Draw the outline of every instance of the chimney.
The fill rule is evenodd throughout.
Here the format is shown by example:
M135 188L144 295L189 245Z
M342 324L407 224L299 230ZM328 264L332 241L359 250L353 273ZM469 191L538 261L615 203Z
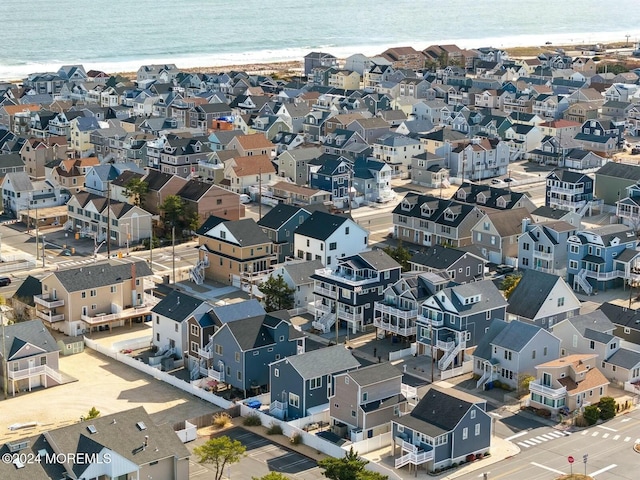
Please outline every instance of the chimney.
M522 233L526 233L531 221L529 218L523 218L522 221Z
M149 436L145 435L144 440L144 444L143 444L145 448L148 446Z

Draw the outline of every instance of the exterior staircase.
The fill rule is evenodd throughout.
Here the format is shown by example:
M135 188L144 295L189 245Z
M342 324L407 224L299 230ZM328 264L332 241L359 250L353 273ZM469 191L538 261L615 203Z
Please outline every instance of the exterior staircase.
M427 451L418 450L418 447L405 441L401 443L402 452L408 452L395 460L395 468L398 469L408 464L419 465L428 462L434 458L433 450Z
M593 291L593 288L586 278L587 272L586 268L579 271L579 272L575 277L576 280L578 284L584 291L587 295L591 295Z
M209 265L209 260L206 254L201 261L200 259L197 264L189 271L189 279L197 285L202 285L204 281L205 277L205 270Z
M441 370L446 370L453 360L457 354L461 351L462 347L462 343L457 343L454 347L445 354L438 362L438 368Z
M323 315L317 320L312 322L312 325L314 329L322 331L324 333L328 333L333 325L335 324L336 318L336 314L333 312L328 312Z
M494 378L496 372L494 372L493 368L488 369L490 370L485 371L485 372L482 377L478 380L476 384L476 388L480 389L481 388L488 382L492 381Z

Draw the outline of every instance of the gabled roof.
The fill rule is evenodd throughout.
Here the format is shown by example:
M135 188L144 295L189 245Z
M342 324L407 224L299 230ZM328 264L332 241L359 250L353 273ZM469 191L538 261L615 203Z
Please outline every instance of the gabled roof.
M473 357L489 360L492 358L492 345L495 339L506 327L508 325L506 321L499 319L493 319L484 335L478 343L473 353Z
M467 252L454 248L450 248L439 245L435 245L427 248L422 252L413 254L410 260L410 263L418 264L438 270L445 270L467 255L472 255ZM479 257L478 260L483 261Z
M453 431L472 406L486 404L486 401L453 389L443 389L432 386L414 408L409 415L405 415L396 420L399 423L434 438L438 436Z
M109 285L117 285L132 279L134 275L137 279L153 275L146 261L139 261L131 263L112 263L108 262L86 265L80 267L56 271L50 274L58 279L67 292L72 292L85 290L102 287Z
M12 324L4 326L4 339L7 356L6 360L18 359L14 357L24 345L29 344L34 346L46 352L54 352L60 350L56 343L56 341L51 334L45 327L40 319L31 320ZM0 350L0 358L4 352ZM27 355L20 355L20 358Z
M337 215L319 211L315 211L304 223L297 227L295 233L301 235L320 240L326 240L342 225L350 219L345 216Z
M37 278L31 275L29 275L23 282L13 295L12 299L17 299L33 307L35 304L33 297L42 293L42 286L41 281Z
M640 310L632 309L611 303L605 302L597 309L604 313L611 322L617 326L628 327L640 331Z
M289 326L289 340L298 337L296 331L291 325L289 321L281 318L274 313L235 320L226 324L226 328L228 328L237 342L242 351L245 351L270 345L275 343L272 333L272 328L284 320ZM284 312L276 312L279 316Z
M640 166L624 163L612 162L608 162L600 168L596 173L596 175L602 175L624 179L629 179L635 181L640 181Z
M389 362L384 363L374 364L349 372L349 376L360 386L365 386L376 383L390 380L402 376L402 373Z
M211 215L196 232L199 235L203 235L208 236L209 231L221 223L223 223L226 228L233 236L240 246L244 247L254 245L258 245L272 242L252 218L245 218L238 220L229 220Z
M501 237L507 237L519 234L522 230L522 220L530 216L529 212L524 208L518 208L510 210L504 210L488 213L487 216L496 229L498 233Z
M533 320L542 307L554 286L562 279L555 275L531 269L526 269L523 273L520 281L509 297L509 304L506 312L528 319Z
M283 363L290 363L293 368L298 372L303 379L309 379L325 375L330 375L339 372L355 369L360 367L360 363L355 359L350 350L340 343L339 345L322 348L294 356L288 357L275 363L274 366Z
M208 312L208 316L212 319L214 324L220 326L226 323L240 319L263 315L267 313L266 312L258 300L254 299L244 301L220 306L212 306L211 310Z
M508 323L494 339L491 344L507 349L518 352L539 332L543 329L541 327L528 323L515 320Z
M277 230L293 217L305 211L302 207L298 207L287 204L278 204L261 218L257 223L260 226L273 230Z
M320 259L310 261L300 260L295 260L282 264L281 267L286 270L294 284L295 285L304 285L313 283L313 279L311 277L315 272L315 271L324 267Z
M573 325L576 330L582 335L584 336L587 329L597 332L607 333L612 332L615 328L614 323L608 319L604 312L601 310L596 310L586 314L574 316L565 320Z
M201 305L206 301L191 296L183 292L173 290L157 304L153 308L151 311L155 314L171 319L179 323L184 321Z
M620 348L610 357L606 361L607 363L629 370L635 368L640 362L640 352L633 351L628 349Z

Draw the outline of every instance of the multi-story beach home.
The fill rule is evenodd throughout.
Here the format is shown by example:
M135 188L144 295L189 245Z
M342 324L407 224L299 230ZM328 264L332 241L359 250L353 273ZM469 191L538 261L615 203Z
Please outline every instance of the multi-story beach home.
M545 205L549 207L573 211L583 215L594 206L594 181L589 175L562 169L564 170L554 170L546 177L546 186Z
M564 221L552 221L545 223L532 223L528 218L522 220L522 234L518 236L518 265L520 269L532 269L564 276L567 264L567 239L576 233L576 227Z

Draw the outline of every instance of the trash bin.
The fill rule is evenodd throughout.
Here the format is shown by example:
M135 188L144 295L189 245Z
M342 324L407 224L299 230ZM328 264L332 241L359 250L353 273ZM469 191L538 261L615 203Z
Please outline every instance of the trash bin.
M80 239L80 235L79 233L75 233L75 239L78 240Z
M118 252L118 258L121 259L123 257L122 252Z
M71 254L75 254L75 249L73 246L71 249Z

